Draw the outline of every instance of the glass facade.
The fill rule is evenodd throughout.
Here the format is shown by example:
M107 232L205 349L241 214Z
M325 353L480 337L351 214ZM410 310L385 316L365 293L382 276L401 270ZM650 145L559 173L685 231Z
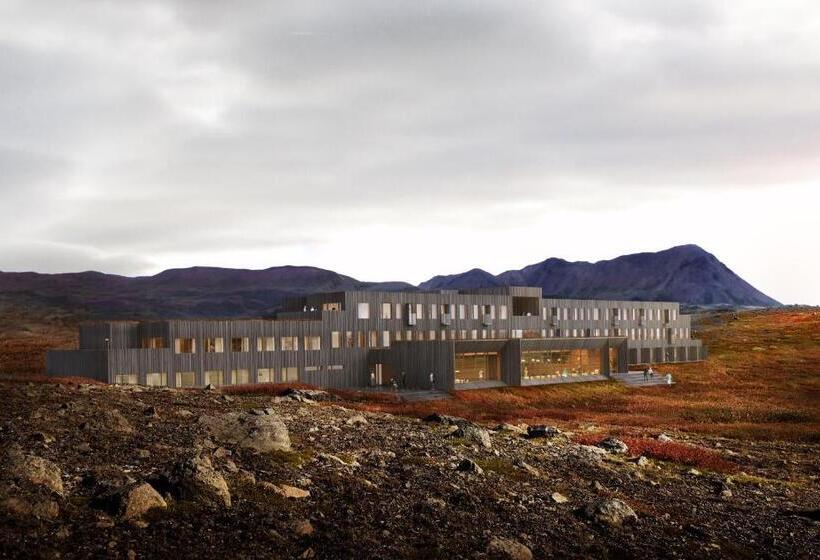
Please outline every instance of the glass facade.
M500 369L500 357L498 353L490 352L478 352L474 353L455 353L455 383L459 384L482 381L497 380L501 380Z
M598 349L574 349L566 350L522 351L521 369L522 379L552 379L560 377L571 377L583 375L600 374L602 366L602 351Z

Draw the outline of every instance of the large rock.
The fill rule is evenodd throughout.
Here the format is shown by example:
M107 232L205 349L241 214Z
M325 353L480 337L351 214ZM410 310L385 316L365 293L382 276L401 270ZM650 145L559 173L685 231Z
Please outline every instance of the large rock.
M138 520L151 510L156 509L163 509L167 507L167 503L151 484L144 482L127 485L110 491L95 498L94 504L105 509L108 513L119 517L124 520Z
M583 513L587 516L586 517L598 523L614 527L620 527L626 523L637 521L637 516L630 506L618 499L610 499L588 504Z
M512 539L500 538L496 537L491 540L487 548L487 556L489 560L532 560L532 553L528 547Z
M20 447L15 445L9 448L7 452L7 462L8 474L13 478L26 481L34 485L47 488L60 496L64 495L64 489L61 470L55 463L40 457L23 453Z
M260 415L243 412L235 412L216 416L202 416L199 421L213 437L223 443L231 444L263 453L278 450L289 451L291 447L290 437L286 426L277 415Z
M463 472L475 473L480 475L484 472L482 468L474 461L468 458L463 458L457 466L457 470Z
M488 449L492 447L491 438L489 433L486 429L467 423L460 425L452 432L452 436L466 439L475 442Z
M285 498L296 499L302 499L310 497L310 491L290 485L282 484L277 485L269 482L261 482L257 485L265 490L279 495Z
M10 517L21 521L25 521L32 518L44 520L57 518L60 512L59 506L55 501L49 500L35 501L31 502L21 498L14 497L10 497L0 502L0 510Z
M566 454L570 457L582 463L590 465L597 465L603 463L603 458L609 455L607 451L599 447L584 445L574 445L574 444L567 447Z
M599 447L613 454L627 454L629 450L628 446L624 442L620 440L615 438L610 437L605 439L598 443L598 447Z
M214 469L210 460L206 457L198 455L176 464L167 478L176 493L180 499L198 502L213 505L231 507L231 496L226 482L222 475Z
M92 418L82 424L81 428L87 431L96 432L112 432L124 434L130 434L134 432L133 428L127 419L116 409L109 410L105 409L96 413Z
M539 425L535 425L527 427L527 437L532 438L552 438L561 435L562 431L555 426Z

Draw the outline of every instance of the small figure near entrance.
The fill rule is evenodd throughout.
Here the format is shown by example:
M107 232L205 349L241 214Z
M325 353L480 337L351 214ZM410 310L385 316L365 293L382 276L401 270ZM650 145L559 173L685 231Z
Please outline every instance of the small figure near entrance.
M391 386L394 392L398 392L399 391L399 387L397 382L395 378L392 378L391 381Z
M402 388L406 389L407 388L406 377L406 372L404 371L402 371L401 376L401 384Z
M648 370L648 373L650 378L654 378L655 373L651 366L650 366Z
M668 385L671 385L672 383L672 377L671 373L668 373L666 376L666 380Z
M435 390L435 375L432 371L429 376L430 388L430 390Z
M375 374L371 369L370 376L370 386L373 387L375 386L376 379Z
M648 376L649 368L644 368L643 373L643 377L644 381L648 381Z

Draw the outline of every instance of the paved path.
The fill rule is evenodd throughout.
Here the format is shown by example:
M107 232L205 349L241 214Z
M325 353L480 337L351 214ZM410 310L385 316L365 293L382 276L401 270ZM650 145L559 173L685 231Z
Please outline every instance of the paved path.
M648 386L669 385L665 374L655 372L654 377L650 377L645 380L642 372L630 372L630 373L614 375L611 377L629 386ZM674 379L671 383L674 384Z

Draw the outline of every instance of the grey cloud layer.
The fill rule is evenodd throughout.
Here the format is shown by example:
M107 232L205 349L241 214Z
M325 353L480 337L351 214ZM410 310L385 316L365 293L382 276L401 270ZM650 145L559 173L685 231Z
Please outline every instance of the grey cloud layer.
M42 244L65 244L118 259L118 271L142 273L158 252L193 251L243 240L248 248L286 246L344 233L361 218L389 223L384 210L394 208L439 219L452 215L451 204L480 213L515 196L526 202L593 196L609 207L637 188L646 197L667 195L655 189L736 188L804 180L817 170L820 121L820 53L810 21L820 19L813 2L770 6L748 2L601 2L247 2L229 6L222 2L98 3L12 2L0 7L0 207L5 237L20 245L0 247L0 268L43 266ZM20 248L32 243L31 265Z

